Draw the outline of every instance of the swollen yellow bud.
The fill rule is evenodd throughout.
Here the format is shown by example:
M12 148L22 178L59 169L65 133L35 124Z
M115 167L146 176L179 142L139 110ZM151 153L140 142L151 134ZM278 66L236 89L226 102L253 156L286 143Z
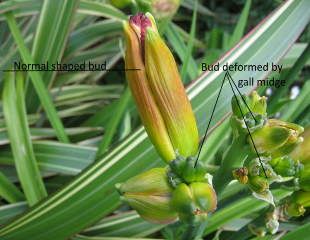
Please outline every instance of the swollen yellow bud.
M138 212L141 217L151 222L158 223L169 223L173 222L177 220L177 213L172 210L170 204L172 192L172 188L170 186L167 181L167 170L164 168L153 168L153 169L133 177L122 184L118 184L117 187L122 196L123 201L127 202L130 206Z
M268 153L275 157L285 155L292 151L296 145L302 141L302 137L299 136L303 132L303 128L296 124L290 123L275 119L269 119L265 125L261 128L253 132L252 135L254 141L257 149L261 153Z
M177 186L173 192L171 203L172 208L177 212L178 212L180 220L186 222L190 222L203 219L207 216L208 213L213 212L216 208L217 203L217 199L216 194L212 186L207 183L203 182L195 182L188 185L182 183Z
M297 217L303 215L306 211L306 209L304 208L310 207L310 192L308 191L297 191L292 194L288 203L286 204L285 209L287 215L293 217Z
M152 142L163 159L168 162L176 158L176 154L185 157L192 156L197 153L198 145L198 132L194 115L183 85L181 81L175 61L170 51L159 35L153 17L149 14L138 14L130 18L129 23L125 23L124 26L127 46L125 60L126 68L132 70L126 71L126 76L136 102L142 121L149 136Z
M298 160L304 164L305 165L310 165L310 127L308 127L305 131L302 136L304 139L304 141L298 146L297 146L291 154L291 156L294 160Z

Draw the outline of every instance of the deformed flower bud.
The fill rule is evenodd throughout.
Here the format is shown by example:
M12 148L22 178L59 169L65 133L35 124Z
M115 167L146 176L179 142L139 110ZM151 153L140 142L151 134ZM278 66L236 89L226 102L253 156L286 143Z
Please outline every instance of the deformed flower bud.
M310 207L310 192L308 191L297 191L292 194L288 203L286 204L285 209L287 215L292 217L296 217L300 216L304 214L306 210L305 208L308 207Z
M188 184L194 182L201 182L206 181L205 176L207 172L205 168L202 164L201 162L197 162L196 167L195 165L195 161L196 159L192 157L184 158L180 156L178 156L175 160L171 161L169 165L170 167L171 176L174 176L171 174L173 174L183 182L188 183Z
M170 203L172 195L172 189L167 181L167 170L164 168L154 168L150 170L133 177L128 180L124 183L116 186L121 194L123 200L139 213L141 217L151 222L158 223L169 223L173 222L177 220L177 214L171 207Z
M234 178L238 180L241 184L246 184L248 181L248 169L246 167L243 167L233 170L233 174Z
M249 96L245 95L234 97L233 97L231 102L232 108L232 110L235 116L236 116L240 119L242 119L242 115L244 116L251 112L252 114L265 116L266 115L267 105L266 97L262 96L264 97L259 96L257 92L253 91ZM240 112L240 107L241 109L242 112Z
M305 165L310 165L310 127L308 127L304 132L302 135L302 136L304 140L301 144L298 145L290 155L294 160L298 160Z
M288 123L280 120L274 119L269 119L263 127L254 131L252 135L256 148L259 153L266 153L270 154L274 156L284 155L283 149L287 149L284 151L288 151L287 148L296 143L302 141L300 135L303 131L303 128L298 125L292 123ZM249 139L250 144L252 139Z
M274 158L269 162L275 172L283 177L285 177L294 176L296 173L296 171L298 163L295 162L291 157L287 156L283 156L283 157Z
M172 208L178 213L180 220L187 222L191 222L203 219L207 216L208 213L213 212L216 208L217 201L215 192L211 185L207 183L203 182L195 182L188 185L182 183L177 186L173 192L171 203Z
M266 192L269 188L269 184L267 179L265 177L259 176L251 176L250 178L249 176L249 181L248 183L251 190L257 193L262 193Z

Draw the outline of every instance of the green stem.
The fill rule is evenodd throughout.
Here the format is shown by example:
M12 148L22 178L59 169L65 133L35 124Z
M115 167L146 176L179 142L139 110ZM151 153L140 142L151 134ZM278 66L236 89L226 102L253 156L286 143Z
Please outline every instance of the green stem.
M198 239L198 233L201 228L200 229L201 223L190 223L185 225L186 226L186 230L182 236L181 240L191 240ZM203 232L202 232L200 236L201 236Z
M223 157L222 161L221 166L215 175L213 181L214 186L217 193L218 194L220 194L228 183L232 180L233 180L232 171L237 168L242 167L245 160L249 153L249 149L248 145L245 140L244 137L237 137L239 138L235 138L230 146L226 151Z

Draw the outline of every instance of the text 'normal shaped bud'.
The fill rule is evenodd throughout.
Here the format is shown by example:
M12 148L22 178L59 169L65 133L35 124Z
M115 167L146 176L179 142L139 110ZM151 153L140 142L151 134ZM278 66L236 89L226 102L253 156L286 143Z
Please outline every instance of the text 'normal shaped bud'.
M141 217L151 222L158 223L169 223L173 222L177 220L177 213L172 210L170 204L172 193L172 189L167 181L167 170L164 168L154 168L150 170L133 177L128 180L124 183L116 186L121 194L122 196L122 200L126 202L134 209L138 212Z
M139 14L131 17L129 22L124 23L124 27L126 40L126 46L125 62L126 68L131 70L126 71L126 76L134 98L144 126L152 142L163 159L168 162L176 158L177 154L185 157L192 156L197 153L199 137L195 118L191 106L180 78L176 63L172 54L158 33L154 19L150 14Z

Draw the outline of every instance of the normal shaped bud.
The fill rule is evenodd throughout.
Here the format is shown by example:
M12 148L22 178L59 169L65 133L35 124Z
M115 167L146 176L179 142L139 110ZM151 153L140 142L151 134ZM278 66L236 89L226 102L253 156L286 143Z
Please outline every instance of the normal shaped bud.
M129 21L124 23L124 27L127 49L126 47L125 61L126 69L132 69L125 72L126 76L144 126L152 142L163 159L168 162L176 158L177 154L186 157L192 156L197 153L199 137L195 118L189 101L179 75L176 63L170 51L158 33L154 19L150 14L139 14L131 17Z
M299 136L303 131L302 127L296 124L290 123L275 119L269 119L263 127L254 131L252 135L256 148L259 153L265 153L270 154L274 157L276 157L288 154L289 151L292 151L296 144L302 142L302 137ZM252 144L250 137L248 141Z
M125 183L117 185L118 190L122 196L123 201L127 202L130 206L138 212L141 217L151 222L158 223L169 223L173 222L177 220L177 213L172 210L170 202L172 195L172 189L167 181L167 170L164 168L154 168L150 170L133 177L126 181Z
M173 192L171 203L172 208L178 213L180 220L186 222L190 222L199 221L206 218L207 214L214 211L216 209L217 201L216 194L214 190L210 184L203 182L195 182L188 185L184 183L178 185Z

